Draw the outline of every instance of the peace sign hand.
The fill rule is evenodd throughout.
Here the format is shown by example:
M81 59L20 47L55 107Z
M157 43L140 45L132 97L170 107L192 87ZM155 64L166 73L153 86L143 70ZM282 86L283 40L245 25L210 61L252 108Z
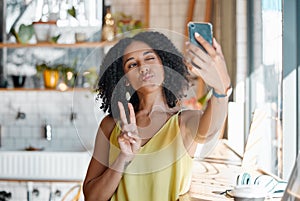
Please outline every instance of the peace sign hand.
M139 137L137 128L136 123L136 119L134 109L131 103L128 103L129 113L130 118L129 116L130 123L128 123L123 104L120 102L118 102L118 106L120 111L120 116L122 125L121 126L122 131L118 137L118 141L122 154L124 154L127 159L128 163L129 162L133 159L135 155L139 150L141 146L141 138Z

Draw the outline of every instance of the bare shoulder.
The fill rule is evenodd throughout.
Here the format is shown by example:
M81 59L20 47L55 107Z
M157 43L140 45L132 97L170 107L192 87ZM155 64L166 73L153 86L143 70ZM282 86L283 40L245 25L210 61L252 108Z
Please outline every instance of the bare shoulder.
M105 116L107 117L104 117L99 126L96 137L94 148L94 157L98 159L104 156L100 155L105 152L109 149L109 139L113 129L114 129L115 124L115 120L111 117L109 116Z
M99 128L98 133L101 132L108 138L110 137L110 135L116 124L116 123L115 119L110 116L105 116L107 117L104 117L100 124Z

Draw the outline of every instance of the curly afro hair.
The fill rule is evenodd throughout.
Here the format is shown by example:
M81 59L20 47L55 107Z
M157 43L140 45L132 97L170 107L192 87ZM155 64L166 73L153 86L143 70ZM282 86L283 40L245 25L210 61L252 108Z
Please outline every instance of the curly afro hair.
M119 111L117 105L118 100L124 104L128 102L126 99L126 93L128 90L130 94L133 94L129 100L133 105L136 111L138 109L139 101L137 94L132 87L126 87L124 82L123 59L123 54L128 45L129 45L134 41L140 41L145 43L153 49L161 59L164 68L165 78L163 84L163 90L167 104L171 108L175 107L178 103L185 95L185 93L189 86L188 71L183 59L183 56L169 39L162 33L154 31L148 31L144 32L141 32L134 36L135 37L121 39L116 45L112 47L106 55L101 65L98 81L96 88L97 93L97 99L102 99L102 104L100 107L104 112L108 112L109 115L119 117ZM126 111L127 107L125 107Z

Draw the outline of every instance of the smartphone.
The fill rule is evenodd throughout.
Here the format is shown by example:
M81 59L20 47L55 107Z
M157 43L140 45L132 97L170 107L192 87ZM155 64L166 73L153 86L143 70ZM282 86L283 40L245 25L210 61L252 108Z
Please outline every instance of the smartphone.
M187 26L188 26L188 29L190 42L196 45L201 48L206 52L206 51L201 45L195 38L194 33L195 35L195 32L199 33L204 39L212 45L213 37L213 27L211 23L197 22L189 22Z

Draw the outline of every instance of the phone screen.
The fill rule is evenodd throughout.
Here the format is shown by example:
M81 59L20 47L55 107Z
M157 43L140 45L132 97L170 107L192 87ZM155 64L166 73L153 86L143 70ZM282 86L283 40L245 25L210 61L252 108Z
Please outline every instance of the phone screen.
M211 23L193 22L189 22L187 26L188 26L189 34L189 36L190 42L198 46L204 50L205 51L206 51L197 41L194 36L195 32L199 33L204 39L212 45L213 36L212 25Z

